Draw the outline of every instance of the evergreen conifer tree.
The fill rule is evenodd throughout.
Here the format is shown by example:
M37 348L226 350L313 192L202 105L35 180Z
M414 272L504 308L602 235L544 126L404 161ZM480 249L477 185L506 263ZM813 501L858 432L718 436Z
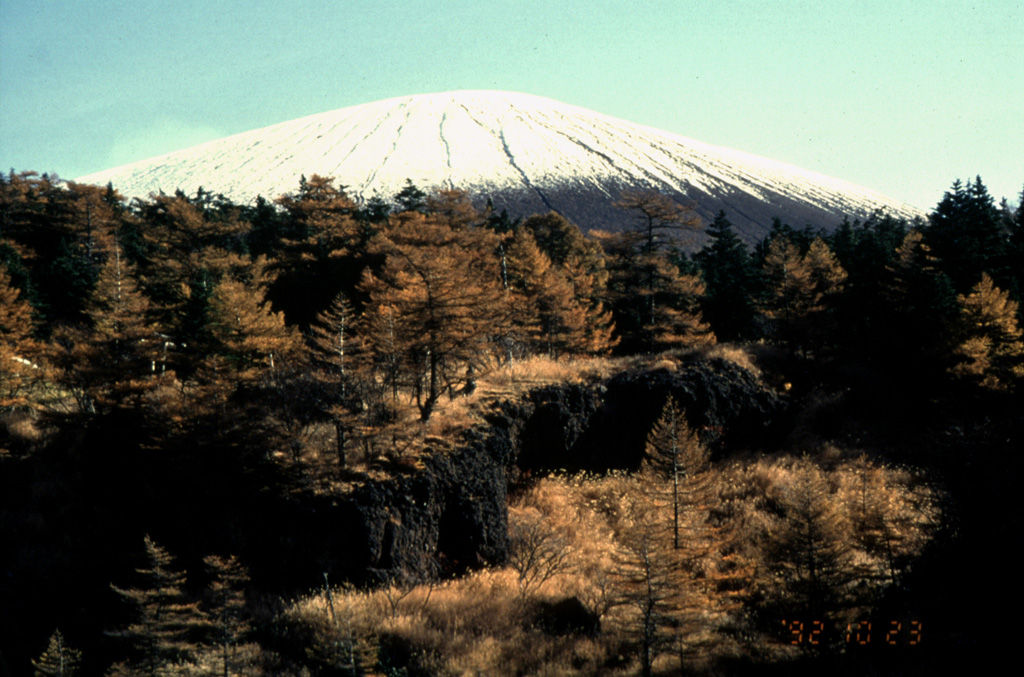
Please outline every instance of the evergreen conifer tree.
M427 204L427 197L426 193L414 185L411 179L406 179L406 185L394 196L394 201L396 205L396 211L401 212L416 212L425 213Z
M701 269L706 291L701 303L704 316L720 340L734 340L752 336L754 319L756 313L755 300L757 272L745 245L733 231L731 223L722 210L708 228L709 242L695 257Z
M705 288L697 276L681 274L664 253L644 254L637 249L638 239L632 232L607 237L604 242L609 260L609 277L608 288L614 320L626 351L656 351L670 348L715 342L715 337L701 316L698 301Z
M520 219L513 220L509 215L507 209L503 208L499 213L492 208L486 222L487 227L500 235L508 234L520 226Z
M241 212L241 219L251 225L246 238L248 251L255 256L276 256L281 248L283 239L286 235L286 216L263 196L257 196L254 204L243 208Z
M936 207L930 218L924 239L939 260L939 266L951 279L957 292L965 293L974 285L983 272L988 273L999 286L1009 283L1010 272L1007 267L1007 244L1008 234L1003 232L996 204L979 177L963 185L958 179Z
M936 262L919 229L909 231L897 249L882 279L880 294L882 301L878 313L884 334L877 338L881 346L879 356L889 365L903 369L939 359L947 348L944 337L948 332L948 328L958 311L950 279L935 267Z
M842 317L842 332L833 332L833 337L842 344L843 351L875 357L890 349L892 339L886 305L877 303L886 280L886 270L892 263L897 251L907 232L907 223L879 212L863 220L845 221L826 240L848 277L842 293L836 300L835 315Z
M1018 198L1018 205L1008 224L1009 237L1008 250L1008 267L1013 277L1012 286L1007 289L1018 302L1024 302L1024 188ZM1024 324L1024 313L1019 306L1018 313L1018 319Z

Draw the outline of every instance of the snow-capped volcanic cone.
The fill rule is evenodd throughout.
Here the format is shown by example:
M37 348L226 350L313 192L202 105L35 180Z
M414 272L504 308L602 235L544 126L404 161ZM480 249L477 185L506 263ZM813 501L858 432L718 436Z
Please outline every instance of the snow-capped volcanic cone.
M880 208L905 218L923 214L919 210L859 186L765 158L707 144L537 96L494 91L461 91L390 99L319 114L259 129L80 178L78 182L114 185L124 196L137 197L180 189L191 195L200 187L244 203L260 195L270 199L297 189L300 176L316 174L335 177L351 196L366 199L376 194L388 200L410 179L420 188L459 188L508 211L514 217L556 210L586 229L620 229L633 217L611 206L625 188L657 189L692 204L706 221L723 209L746 241L759 241L775 216L795 226L835 227L845 215L861 218Z

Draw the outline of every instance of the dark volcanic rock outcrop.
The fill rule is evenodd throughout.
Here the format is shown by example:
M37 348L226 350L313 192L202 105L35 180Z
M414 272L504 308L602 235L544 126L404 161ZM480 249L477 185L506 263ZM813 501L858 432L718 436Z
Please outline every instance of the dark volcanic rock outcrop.
M508 435L492 429L485 434L473 430L456 452L436 454L428 459L423 470L414 475L375 485L367 485L351 497L351 507L363 528L364 562L348 562L359 569L378 570L382 572L404 570L426 575L432 566L428 555L436 555L441 571L456 572L483 565L504 563L507 556L508 540L507 526L506 475L514 460L514 450Z
M523 470L538 471L564 470L572 472L583 470L600 472L611 469L634 469L639 466L647 434L659 415L668 396L673 396L686 412L689 423L700 431L702 438L715 449L771 444L778 438L785 404L770 387L749 371L727 360L691 358L678 368L624 372L599 385L588 387L578 385L543 388L531 393L520 441L519 465Z
M343 579L362 584L372 584L407 575L413 579L461 573L468 569L506 562L508 545L507 516L507 472L513 465L515 452L508 429L494 428L486 431L470 430L456 450L433 453L419 470L381 482L369 482L341 499L306 501L293 505L289 533L263 537L263 546L276 550L278 567L288 568L313 585L325 571L335 580Z
M303 569L311 582L324 571L353 581L371 583L402 574L426 577L432 570L454 574L478 566L504 563L507 558L507 487L522 476L559 470L599 472L639 467L647 434L670 394L685 408L689 421L715 449L770 443L775 437L785 405L775 392L752 373L727 360L691 358L676 369L640 370L622 373L605 382L590 385L572 384L539 388L520 401L505 403L490 416L489 424L467 432L454 451L441 451L430 456L420 470L382 482L368 483L351 494L328 505L303 504L292 506L298 514L274 522L296 525L275 544L281 564Z

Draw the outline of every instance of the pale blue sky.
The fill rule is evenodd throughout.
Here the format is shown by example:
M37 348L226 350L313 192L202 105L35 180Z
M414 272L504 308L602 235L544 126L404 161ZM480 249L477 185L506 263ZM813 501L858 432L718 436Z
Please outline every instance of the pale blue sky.
M69 178L290 119L394 96L460 89L499 89L537 94L712 143L763 155L858 183L928 210L954 180L980 174L994 196L1017 201L1024 179L1024 0L701 1L686 1L384 0L200 1L0 0L0 167L51 172Z

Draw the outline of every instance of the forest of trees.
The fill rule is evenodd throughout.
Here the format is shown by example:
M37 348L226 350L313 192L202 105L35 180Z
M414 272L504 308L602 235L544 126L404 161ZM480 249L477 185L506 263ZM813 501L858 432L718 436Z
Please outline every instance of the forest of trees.
M642 353L724 341L771 341L808 355L856 353L904 367L943 369L993 388L1011 388L1019 375L1024 242L1021 207L997 206L979 179L952 186L927 222L909 223L881 215L844 222L831 232L776 223L754 253L742 245L722 212L708 228L708 245L691 256L678 249L676 233L700 227L692 212L658 193L626 192L616 205L637 215L635 230L587 237L575 224L554 213L513 220L507 214L475 208L469 196L454 189L425 194L410 183L392 206L378 201L359 207L333 179L313 175L274 204L236 205L216 194L157 196L127 204L112 190L14 173L1 179L0 272L5 363L3 402L8 407L28 403L32 380L58 385L79 399L79 413L130 406L170 373L178 382L267 383L305 376L336 382L324 394L347 392L361 410L384 411L370 390L411 391L425 421L443 393L466 388L486 366L535 354L566 356ZM335 328L345 345L329 346ZM337 352L336 363L312 357Z
M952 185L926 221L906 222L881 213L826 229L776 223L754 251L743 245L723 212L706 229L707 243L698 253L681 250L679 233L702 227L690 209L654 192L626 191L615 205L635 215L636 229L611 234L553 213L509 216L454 188L425 192L410 182L392 201L357 202L332 178L312 175L288 195L241 206L206 190L125 201L115 190L14 171L0 178L0 464L38 488L29 505L2 504L6 542L46 541L46 527L32 521L64 499L85 510L60 528L74 535L76 522L144 500L144 490L118 486L115 497L90 494L145 465L170 485L187 472L211 477L204 489L230 503L232 477L260 483L260 491L289 492L315 483L321 493L416 466L435 425L493 374L535 358L571 365L594 359L649 359L723 344L752 347L801 374L831 364L878 374L925 392L952 392L981 401L1018 402L1024 385L1024 205L996 204L980 179ZM917 470L879 459L816 464L806 458L724 463L729 450L713 449L713 431L692 429L684 409L669 399L649 432L642 465L627 475L526 483L509 514L515 609L561 580L593 615L634 648L636 661L614 668L646 674L693 665L703 646L746 633L737 618L801 613L853 622L857 611L899 588L940 527L941 494ZM96 527L40 550L61 561L41 564L32 546L22 545L0 560L8 573L39 566L65 573L82 548L133 550L138 567L110 567L109 588L77 603L110 620L100 649L72 642L90 633L54 628L75 613L51 610L74 586L66 580L42 596L22 637L32 645L0 656L0 670L21 671L28 648L36 674L305 674L415 673L413 658L392 669L371 641L371 595L385 594L392 621L416 599L427 621L434 580L385 581L380 593L326 588L331 624L301 606L275 613L306 629L310 663L260 639L248 571L229 548L212 547L184 573L170 552L147 534L162 522L147 512L123 517L124 541L83 546ZM107 565L91 561L83 575L102 578ZM317 444L331 453L311 471ZM121 587L133 569L138 587Z

